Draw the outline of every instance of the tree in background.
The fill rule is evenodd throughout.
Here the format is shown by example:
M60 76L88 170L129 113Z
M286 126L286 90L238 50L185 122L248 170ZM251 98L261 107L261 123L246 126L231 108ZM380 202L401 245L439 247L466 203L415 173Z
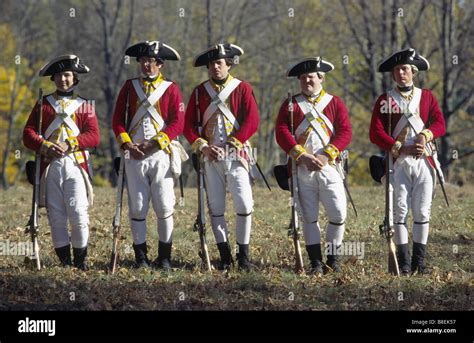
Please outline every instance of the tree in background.
M376 72L377 64L392 52L411 46L428 58L432 69L417 81L419 86L432 89L440 102L448 125L448 135L440 141L441 161L452 182L467 182L472 178L474 144L467 133L474 125L472 107L474 47L467 43L473 40L473 30L469 22L473 15L474 2L458 0L379 0L337 1L319 0L263 1L251 0L199 0L195 1L147 0L82 0L46 1L7 0L0 3L0 25L7 25L13 34L0 37L14 41L12 51L4 50L1 54L1 68L12 70L16 68L9 56L20 54L24 63L15 73L18 77L17 95L12 98L10 90L2 93L0 142L9 142L10 160L13 145L20 141L21 130L14 130L31 106L19 107L22 102L20 94L31 103L36 99L36 84L30 84L33 73L28 74L26 66L35 72L42 63L55 55L74 52L91 67L91 73L81 80L81 95L95 101L102 134L102 144L95 150L94 167L103 183L115 183L111 160L117 153L115 138L110 129L114 103L120 87L126 79L138 75L135 63L127 63L124 55L125 47L134 42L157 39L174 45L183 57L181 63L164 65L164 76L180 84L185 104L193 87L207 78L206 68L192 68L192 61L196 53L218 42L236 43L244 48L245 54L232 72L235 76L252 82L261 117L259 131L252 143L258 150L258 160L265 174L270 175L273 166L286 158L276 146L273 130L278 107L289 91L298 89L296 82L285 79L285 72L292 63L300 58L319 55L335 64L336 68L326 84L328 91L341 95L348 107L354 134L350 150L350 183L355 184L370 184L367 159L376 149L368 140L370 112L377 95L385 91L392 83L390 76ZM191 164L183 165L184 180L193 173ZM45 92L54 91L49 83L44 83ZM21 87L27 87L29 94L20 92ZM11 104L15 98L12 111L5 103Z
M16 41L8 24L0 24L0 46L2 46L2 50L0 69L0 145L2 152L0 156L1 169L0 170L0 181L3 189L7 189L11 184L15 182L20 172L23 171L27 156L23 156L21 148L21 135L22 129L27 117L26 109L33 107L35 99L34 89L37 79L33 74L34 72L29 62L18 53L22 48Z

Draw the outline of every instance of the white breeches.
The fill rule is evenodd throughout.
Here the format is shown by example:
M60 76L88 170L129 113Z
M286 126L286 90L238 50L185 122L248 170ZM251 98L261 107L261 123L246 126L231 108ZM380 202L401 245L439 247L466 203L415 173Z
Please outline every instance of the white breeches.
M52 239L55 248L59 248L67 245L71 243L74 248L83 248L87 246L89 234L88 197L85 182L79 166L71 155L58 159L53 160L50 164L48 173L46 179L46 203L49 223L51 227ZM68 220L71 225L71 237L69 237L68 226Z
M165 152L161 150L142 160L125 159L125 167L128 195L129 214L134 245L143 244L146 240L146 234L147 230L146 219L149 207L150 197L152 202L154 210L158 219L158 232L159 240L165 243L172 242L173 220L173 214L175 202L174 186L174 182L170 168L170 156Z
M413 241L419 243L426 244L428 237L430 215L434 184L432 168L426 158L417 159L407 156L402 156L394 163L394 175L393 179L394 195L394 240L396 244L404 244L408 243L408 238L407 221L409 209L411 208L414 222L413 229Z
M320 227L318 222L319 210L319 200L323 204L329 221L326 233L326 243L340 245L343 239L347 209L346 199L343 181L341 177L335 168L329 165L324 166L322 170L318 172L309 172L305 166L301 165L297 167L298 171L298 175L297 179L299 196L298 201L300 205L301 213L303 220L303 232L306 245L320 244L321 240Z
M224 161L210 162L206 160L204 163L204 171L208 205L211 218L212 229L217 243L227 242L228 230L224 215L226 206L226 189L232 194L233 200L234 210L236 214L236 241L240 244L249 244L251 227L251 214L253 210L253 201L250 177L248 172L239 161Z

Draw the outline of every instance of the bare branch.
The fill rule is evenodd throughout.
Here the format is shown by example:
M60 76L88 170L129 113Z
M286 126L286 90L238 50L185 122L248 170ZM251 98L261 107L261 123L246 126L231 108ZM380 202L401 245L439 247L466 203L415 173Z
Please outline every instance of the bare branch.
M471 87L471 91L464 97L454 106L450 112L449 116L456 112L465 105L469 103L469 102L472 98L474 94L474 91Z
M360 36L357 31L355 27L355 25L347 8L347 4L344 0L340 0L341 6L343 7L344 13L348 23L349 23L349 27L353 36L362 55L365 59L369 66L371 62L369 58L365 48L365 44L361 41Z

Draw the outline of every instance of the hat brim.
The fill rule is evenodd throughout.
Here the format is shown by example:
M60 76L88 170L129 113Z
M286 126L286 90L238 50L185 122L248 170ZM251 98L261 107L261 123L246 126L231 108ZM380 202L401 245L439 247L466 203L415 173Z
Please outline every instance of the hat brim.
M334 65L331 63L321 59L315 58L309 58L298 62L290 67L287 72L287 77L298 77L303 74L307 73L318 72L322 72L326 73L334 70Z
M81 74L87 73L91 70L84 64L80 63L79 58L75 55L62 55L57 57L53 59L40 69L39 76L52 76L58 73L68 71L72 71Z
M419 54L415 53L415 56L411 57L411 54L408 49L396 52L381 62L378 68L378 72L390 72L398 65L408 64L416 66L419 71L426 71L430 69L430 65L428 60Z
M150 47L154 45L152 43L151 45L146 42L140 42L130 47L125 51L125 55L132 57L136 57L137 61L142 57L152 57L163 60L180 60L181 58L177 50L166 44L159 42L157 42L159 45L157 53Z
M209 62L224 58L233 58L236 56L240 56L244 54L244 50L238 46L233 44L224 44L225 54L220 51L218 45L208 49L198 54L195 58L193 62L193 67L207 66Z

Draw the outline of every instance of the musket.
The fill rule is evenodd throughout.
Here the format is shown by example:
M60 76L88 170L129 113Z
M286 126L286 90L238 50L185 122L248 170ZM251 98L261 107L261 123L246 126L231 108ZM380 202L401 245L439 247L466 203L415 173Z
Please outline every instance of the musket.
M200 152L197 152L196 158L197 166L197 179L198 201L198 213L193 227L193 231L197 231L199 233L200 245L199 255L201 258L203 263L206 267L208 271L212 271L210 260L206 237L206 228L205 205L205 192L204 173L203 166L201 160L202 157ZM198 91L196 87L195 94L195 101L198 120L197 123L197 127L200 137L202 133L202 124L199 106Z
M38 239L39 219L39 208L40 186L41 170L40 172L41 164L41 155L39 149L35 154L35 174L33 191L32 200L32 208L30 217L27 225L26 232L30 234L31 241L33 246L33 250L32 252L31 259L36 261L36 266L37 270L41 270L41 264L40 260ZM39 110L37 124L37 135L42 139L42 117L43 111L42 107L43 103L43 92L41 87L39 90L38 102Z
M119 241L121 237L121 217L122 211L123 193L125 181L125 152L122 152L122 158L119 157L120 161L118 172L118 179L116 201L116 206L112 224L113 228L113 242L111 256L110 271L113 275L115 273L117 264L118 256ZM128 129L129 105L129 93L128 91L126 100L125 117L125 128Z
M290 198L291 206L291 221L288 230L288 235L292 237L295 251L295 271L299 273L303 271L303 262L299 238L300 234L299 229L297 207L297 203L296 198L298 197L297 170L295 158L291 158L291 173L290 184L291 200ZM291 134L295 137L294 128L294 121L293 108L292 97L291 92L288 92L288 111L290 119L290 124Z
M390 151L387 151L386 155L385 192L385 215L384 222L379 227L380 233L384 235L386 239L388 247L388 272L399 277L399 271L398 262L396 256L396 248L393 239L394 232L393 225L393 187L391 179L391 174L393 174L393 158ZM388 135L391 136L392 132L391 126L392 124L392 119L391 106L389 93L387 90L388 112Z

